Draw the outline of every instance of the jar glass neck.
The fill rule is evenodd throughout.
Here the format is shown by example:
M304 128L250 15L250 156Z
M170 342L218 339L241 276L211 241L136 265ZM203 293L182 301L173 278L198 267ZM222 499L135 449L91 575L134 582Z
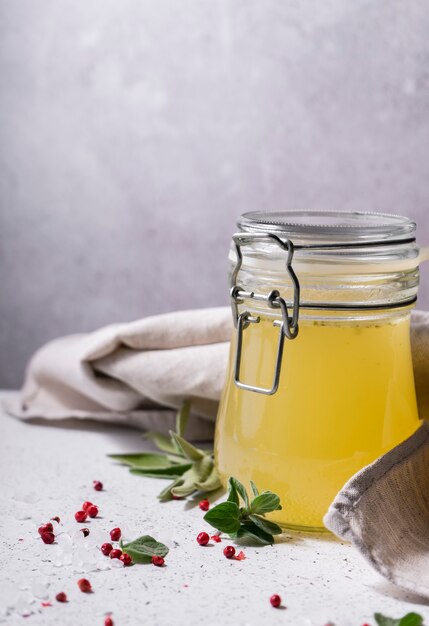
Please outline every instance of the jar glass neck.
M364 271L360 263L353 265L353 271L342 263L310 262L303 263L297 260L292 242L281 239L275 235L263 234L239 233L233 236L233 245L231 251L231 296L235 320L238 314L238 305L244 304L247 299L252 301L248 308L257 311L263 307L273 310L282 308L286 327L290 322L293 329L300 312L311 310L345 310L348 316L356 317L360 310L373 310L393 309L412 305L416 299L419 281L419 270L413 263L408 267L399 267L384 263L372 264L370 272L366 266ZM292 311L290 321L289 316L289 307Z

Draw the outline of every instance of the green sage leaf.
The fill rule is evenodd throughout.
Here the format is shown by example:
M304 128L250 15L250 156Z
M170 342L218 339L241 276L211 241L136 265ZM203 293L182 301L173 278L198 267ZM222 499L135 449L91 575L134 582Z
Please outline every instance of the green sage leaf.
M192 461L197 461L204 457L205 455L204 451L198 449L184 439L179 435L170 430L170 434L172 438L177 444L181 452L187 458Z
M111 454L109 457L124 464L135 467L150 468L162 468L169 467L174 464L167 459L165 455L160 453L137 453L133 454ZM177 457L180 462L184 460Z
M180 410L178 411L176 419L176 433L181 437L183 437L185 432L189 417L190 413L191 404L189 400L184 401Z
M188 462L189 461L182 456L183 455L178 456L178 455L165 454L165 458L170 462L173 464L178 464L180 465Z
M163 544L157 541L153 537L146 535L126 544L121 542L121 549L126 553L137 563L148 563L154 555L165 557L169 551L169 548Z
M197 490L196 482L200 481L204 481L210 473L213 465L213 460L209 457L205 456L201 459L193 463L189 469L182 475L182 484L174 487L171 492L173 496L184 497L190 495Z
M157 447L164 452L168 454L177 455L178 450L171 440L171 437L160 433L150 431L145 434L145 439L148 439L154 442Z
M181 477L178 477L158 494L158 499L162 502L170 501L172 498L172 489L178 485L181 484Z
M221 487L221 483L215 466L212 461L212 466L211 470L206 479L202 481L200 480L196 481L195 485L199 490L209 492L217 490Z
M158 497L162 501L169 501L173 496L180 497L185 497L192 494L198 490L208 491L217 489L220 483L215 470L213 461L210 456L205 456L201 459L193 463L186 465L186 471L183 471L181 476L177 477L175 481L162 490ZM139 473L137 469L134 473Z
M148 477L153 477L162 478L163 476L168 477L178 477L183 475L193 465L189 464L178 465L174 465L169 467L163 468L152 468L148 469L139 467L130 467L129 470L131 474L137 474Z
M202 482L206 480L210 474L213 468L214 463L210 456L205 455L202 459L197 461L193 463L193 468L196 475L196 481Z
M193 480L192 482L186 482L178 486L172 487L171 491L171 495L180 498L185 498L191 495L196 491Z
M217 529L228 534L237 532L240 528L239 513L239 509L236 503L231 501L227 501L215 506L204 515L204 520Z
M195 485L195 481L198 480L198 475L195 470L194 464L184 473L176 486L172 487L171 492L172 495L178 497L185 497L192 494L196 490Z
M280 510L281 508L279 496L270 491L264 491L253 500L250 507L250 512L257 514L263 514L271 512L276 510Z
M248 517L252 522L267 533L273 535L282 534L283 531L281 527L277 524L264 518L254 514L250 514Z

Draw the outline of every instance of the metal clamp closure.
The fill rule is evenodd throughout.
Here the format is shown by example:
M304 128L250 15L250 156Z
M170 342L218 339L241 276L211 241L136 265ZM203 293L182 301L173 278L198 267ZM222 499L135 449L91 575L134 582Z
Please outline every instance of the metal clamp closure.
M300 287L298 279L292 267L292 261L294 249L293 244L289 239L283 240L273 234L239 233L233 236L236 251L237 261L231 276L231 288L230 293L234 324L237 328L234 373L234 382L240 388L268 395L272 395L277 391L279 384L285 336L288 340L296 338L299 328L298 324L299 310ZM258 301L266 302L270 309L281 309L282 321L275 320L272 325L279 326L279 335L273 383L270 389L248 384L240 381L241 360L243 340L243 331L251 324L260 323L260 318L253 316L247 311L239 314L238 305L243 304L246 299L251 299ZM257 241L268 242L274 242L282 249L287 252L286 263L286 270L291 280L293 288L292 316L289 315L287 303L280 295L279 291L274 289L268 294L259 294L252 291L244 291L236 282L239 271L242 265L242 256L241 247Z

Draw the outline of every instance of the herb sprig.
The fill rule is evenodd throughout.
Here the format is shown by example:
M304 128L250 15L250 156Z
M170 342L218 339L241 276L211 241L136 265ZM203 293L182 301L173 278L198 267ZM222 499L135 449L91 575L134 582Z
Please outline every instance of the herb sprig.
M205 450L195 447L183 438L190 412L190 402L185 402L177 414L176 423L176 432L170 431L169 436L154 432L149 433L145 436L151 439L161 452L146 452L131 454L111 454L110 457L128 466L131 473L147 477L164 478L172 478L173 482L160 492L158 496L161 501L167 501L175 497L186 497L198 491L209 492L219 489L221 485L214 463L213 450Z
M220 531L229 534L230 538L241 539L246 538L264 545L268 545L274 543L274 536L283 532L280 526L264 518L267 513L282 509L279 496L270 491L259 492L255 484L251 480L251 487L254 498L250 500L244 485L234 477L230 477L228 485L228 494L227 501L219 504L206 513L204 520ZM244 506L240 506L241 501Z
M380 613L375 613L374 617L378 625L379 626L423 626L423 617L416 613L409 613L401 618L396 619L385 616Z

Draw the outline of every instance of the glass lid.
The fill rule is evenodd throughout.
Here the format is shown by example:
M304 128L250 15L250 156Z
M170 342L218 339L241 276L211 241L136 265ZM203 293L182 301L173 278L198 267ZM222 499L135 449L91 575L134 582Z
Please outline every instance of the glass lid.
M404 216L383 213L369 212L291 210L289 211L263 212L251 212L243 214L237 222L239 229L246 232L262 232L275 234L280 237L287 237L295 243L300 242L313 242L341 244L345 245L368 242L384 242L388 245L394 242L403 243L414 241L416 226L415 222L409 218Z

